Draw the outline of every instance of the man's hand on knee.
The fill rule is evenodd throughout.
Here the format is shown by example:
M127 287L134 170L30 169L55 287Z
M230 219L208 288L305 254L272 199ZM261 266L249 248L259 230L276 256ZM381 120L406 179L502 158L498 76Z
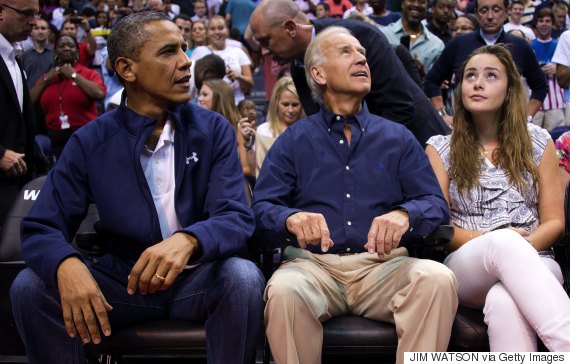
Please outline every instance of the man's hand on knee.
M100 328L105 336L111 335L111 329L107 314L113 308L108 303L100 290L98 285L89 270L81 260L76 257L71 257L64 260L59 266L57 272L57 279L63 313L64 324L69 335L74 338L77 332L84 344L91 341L95 344L101 343Z
M301 248L305 249L308 244L315 245L320 244L322 252L327 252L334 244L330 238L330 233L324 217L322 214L303 212L299 212L289 216L286 221L286 226L289 232L295 235Z
M168 289L174 282L176 278L182 271L184 267L188 262L191 256L197 252L199 248L199 242L194 236L184 233L176 233L161 242L146 249L134 265L128 278L128 283L127 290L130 295L134 294L138 291L142 295Z
M409 227L409 217L406 211L396 210L383 215L376 217L373 221L368 234L368 242L364 245L369 253L377 253L379 257L390 254L391 251L398 246L402 237Z

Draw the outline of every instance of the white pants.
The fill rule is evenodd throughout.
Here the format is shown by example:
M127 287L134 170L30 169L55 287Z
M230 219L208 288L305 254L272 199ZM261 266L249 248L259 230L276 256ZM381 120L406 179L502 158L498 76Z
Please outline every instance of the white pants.
M507 352L522 351L537 351L537 334L550 351L570 352L570 300L561 286L562 278L560 267L553 259L539 256L537 252L522 236L509 228L488 233L472 240L446 258L445 264L455 273L458 284L458 298L461 305L477 309L483 309L488 330L491 351Z

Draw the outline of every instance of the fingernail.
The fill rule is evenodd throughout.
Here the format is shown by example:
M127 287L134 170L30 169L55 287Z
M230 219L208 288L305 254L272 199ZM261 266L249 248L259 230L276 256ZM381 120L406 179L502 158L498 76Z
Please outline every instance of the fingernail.
M90 342L89 338L83 338L82 340L84 344L85 342L85 344Z
M111 331L107 329L107 330L104 331L104 335L106 336L110 336L111 335Z
M128 290L127 288L127 291L129 295L133 295L134 294L134 290L129 288Z
M371 248L369 248L368 251L371 255L372 254L374 253L374 250Z

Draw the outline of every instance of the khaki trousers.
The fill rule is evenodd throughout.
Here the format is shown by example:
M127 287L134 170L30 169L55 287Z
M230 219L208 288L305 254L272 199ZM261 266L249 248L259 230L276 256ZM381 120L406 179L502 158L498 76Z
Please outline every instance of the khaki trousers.
M284 252L285 261L273 275L267 285L264 296L266 301L265 318L266 332L275 362L279 364L286 363L317 364L321 362L323 334L322 323L335 316L350 314L395 324L398 338L397 363L403 363L404 352L417 351L446 351L457 306L457 284L453 273L445 266L435 261L409 258L403 248L399 248L381 261L376 254L364 253L342 256L334 254L314 254L297 248L287 247Z

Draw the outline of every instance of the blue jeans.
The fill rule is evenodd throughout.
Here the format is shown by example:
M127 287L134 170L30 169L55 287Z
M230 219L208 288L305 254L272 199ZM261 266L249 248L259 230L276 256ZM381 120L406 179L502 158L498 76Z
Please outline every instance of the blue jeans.
M261 273L252 262L236 257L205 263L191 270L182 272L170 289L152 294L129 296L126 289L127 277L134 262L126 262L112 255L105 256L87 261L88 267L113 310L108 313L112 331L146 321L168 318L200 322L205 322L208 363L248 363L254 359L257 340L262 331L264 278ZM20 272L9 291L18 330L26 347L29 363L86 363L81 339L69 337L64 326L58 288L49 287L29 268Z

